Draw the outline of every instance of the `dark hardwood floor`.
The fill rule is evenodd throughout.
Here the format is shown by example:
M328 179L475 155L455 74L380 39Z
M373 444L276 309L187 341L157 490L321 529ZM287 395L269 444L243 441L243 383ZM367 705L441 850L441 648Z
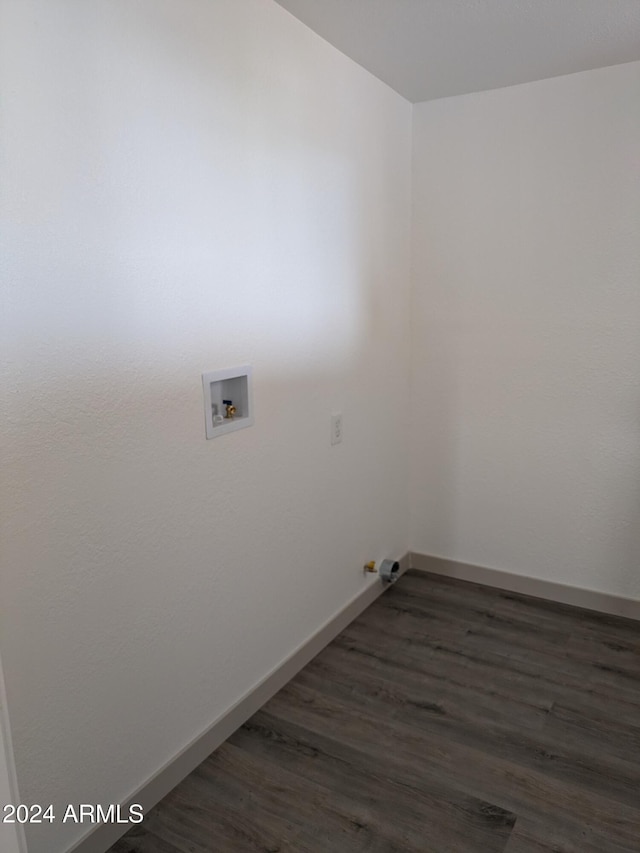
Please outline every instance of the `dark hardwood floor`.
M282 690L112 848L112 853L240 853L244 851L336 853L357 851L449 853L640 853L640 623L629 621L411 570L390 589Z

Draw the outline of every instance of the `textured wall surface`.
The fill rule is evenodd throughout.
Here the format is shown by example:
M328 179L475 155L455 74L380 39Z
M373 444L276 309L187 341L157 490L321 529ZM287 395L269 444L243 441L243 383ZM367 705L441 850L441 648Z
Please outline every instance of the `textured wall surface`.
M408 344L411 105L320 39L276 4L262 0L31 0L4 3L2 27L4 238L3 261L9 284L2 343L9 369L3 385L3 442L8 463L2 482L4 518L0 634L21 795L27 802L117 803L153 774L375 578L362 576L363 561L403 553L407 546L407 417L390 417L391 401L408 398ZM255 427L205 442L201 372L246 363L254 367ZM30 853L60 853L88 827L58 823L29 829ZM330 447L330 413L343 412L344 442Z
M625 596L640 597L640 145L640 62L521 86L418 105L414 113L414 265L412 430L411 547L416 551Z
M0 73L3 83L3 271L8 285L3 314L2 446L7 462L2 482L3 568L0 578L0 636L21 797L28 802L118 802L207 727L369 582L359 569L367 559L414 550L627 596L640 596L640 311L639 234L640 63L415 107L413 359L409 394L409 308L411 107L275 5L257 0L29 0L2 4ZM201 372L245 363L254 365L255 427L205 442ZM61 824L29 830L30 853L62 853L86 828ZM407 532L408 420L412 420L411 541ZM344 443L330 448L329 417L344 412Z

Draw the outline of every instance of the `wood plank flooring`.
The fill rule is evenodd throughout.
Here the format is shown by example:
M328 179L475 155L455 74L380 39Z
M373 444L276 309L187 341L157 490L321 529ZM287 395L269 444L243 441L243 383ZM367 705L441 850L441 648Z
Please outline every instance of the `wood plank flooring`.
M640 623L629 621L411 570L380 598L310 664L112 848L111 853L358 853L640 853Z

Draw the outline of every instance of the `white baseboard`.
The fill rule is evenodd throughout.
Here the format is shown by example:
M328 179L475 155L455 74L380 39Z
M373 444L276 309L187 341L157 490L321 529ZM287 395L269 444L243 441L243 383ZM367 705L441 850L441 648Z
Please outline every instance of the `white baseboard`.
M411 564L413 568L497 588L626 618L640 620L640 600L616 596L602 592L519 575L418 553L411 553Z
M11 730L7 702L3 668L0 659L0 807L10 803L17 804L21 803L18 786L11 735ZM18 823L12 824L1 822L0 827L0 850L4 853L26 853L27 849L24 826Z
M163 767L122 804L122 813L127 814L131 804L140 804L146 813L165 796L268 701L278 691L283 687L327 645L374 601L386 588L372 577L368 585L315 633L247 693L205 731ZM104 853L128 830L129 826L113 824L102 824L88 831L86 835L71 847L67 853ZM409 567L410 561L408 553L400 561L402 575Z

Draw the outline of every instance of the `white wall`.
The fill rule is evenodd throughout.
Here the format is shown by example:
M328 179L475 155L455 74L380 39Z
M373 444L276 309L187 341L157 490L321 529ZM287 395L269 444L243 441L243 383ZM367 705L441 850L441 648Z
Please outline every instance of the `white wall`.
M640 114L640 62L510 88L421 104L414 107L414 261L412 433L411 546L414 551L625 596L640 597Z
M0 633L19 782L25 802L120 802L367 585L361 565L407 549L406 418L390 417L391 400L407 401L408 367L411 106L271 2L256 0L7 0L1 24L6 206L3 255L9 287L3 345L9 366L1 400L7 471L3 479L5 521ZM255 427L206 442L200 373L245 363L254 365ZM60 824L29 829L29 853L60 853L87 828ZM330 413L344 412L344 442L330 448Z

